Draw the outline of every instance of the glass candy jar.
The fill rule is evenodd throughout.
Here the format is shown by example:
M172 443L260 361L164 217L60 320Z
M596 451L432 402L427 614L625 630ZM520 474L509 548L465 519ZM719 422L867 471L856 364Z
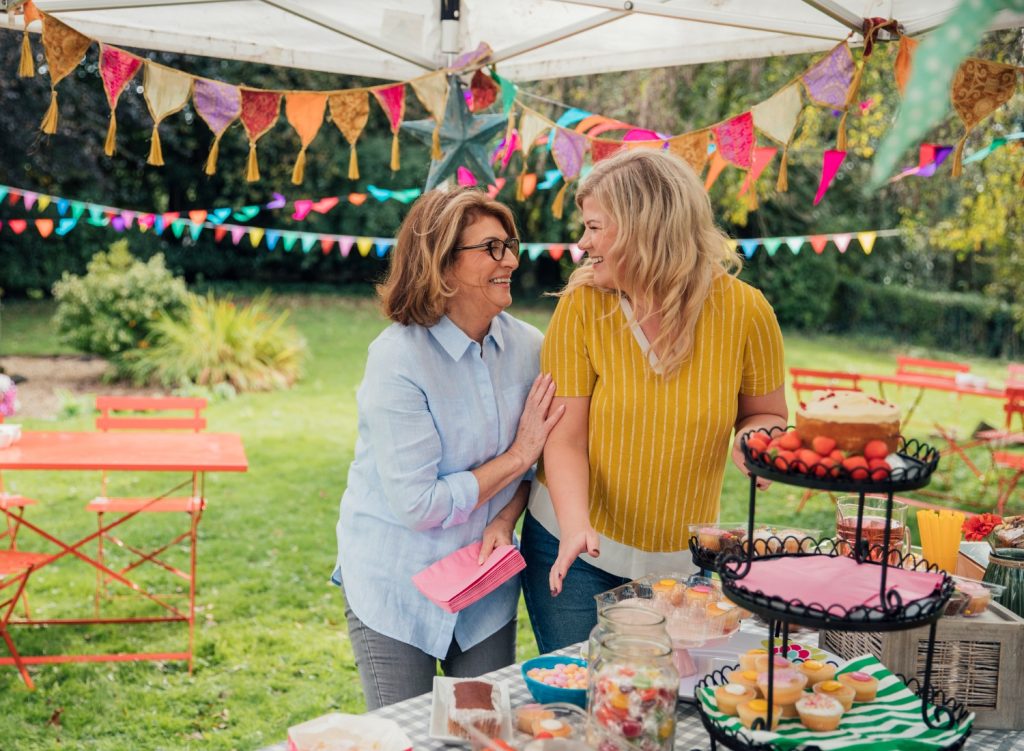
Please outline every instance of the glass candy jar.
M675 739L675 714L679 683L679 676L673 664L671 647L666 639L612 632L599 642L596 655L590 665L590 682L588 690L588 711L593 722L612 735L625 739L643 751L672 751Z
M587 643L586 652L583 656L589 663L595 659L601 641L611 634L640 635L664 641L666 645L671 645L666 630L666 619L664 615L649 607L626 600L616 604L598 608L598 623L591 632Z

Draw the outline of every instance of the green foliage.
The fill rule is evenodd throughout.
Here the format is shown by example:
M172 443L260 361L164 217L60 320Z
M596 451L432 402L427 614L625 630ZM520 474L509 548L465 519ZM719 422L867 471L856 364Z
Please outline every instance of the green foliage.
M162 313L171 318L179 315L183 308L187 293L184 281L175 277L167 268L162 255L157 254L145 262L135 259L130 252L127 240L119 240L111 245L109 251L97 253L90 261L84 277L65 272L52 289L57 305L54 322L59 335L64 342L81 351L110 358L119 369L122 356L139 345L147 336L156 317Z
M973 293L940 293L866 283L856 278L844 277L839 281L829 322L834 331L878 335L923 346L975 353L990 357L1017 358L1024 352L1024 338L1015 328L1015 319L1024 318L1023 307Z
M835 254L819 255L812 252L809 245L805 243L799 256L794 257L785 245L781 246L774 257L769 257L766 252L759 251L745 263L741 277L761 290L772 305L781 326L802 330L819 330L823 321L828 317L831 308L833 295L839 282L838 267L842 262Z
M295 329L287 325L288 311L273 315L269 310L269 296L264 294L243 305L236 305L231 296L217 300L211 291L205 296L189 295L184 316L162 315L153 322L151 334L139 349L126 356L127 370L137 382L157 381L166 386L193 384L228 393L220 384L228 384L237 391L264 391L290 387L298 377L306 352L305 342Z

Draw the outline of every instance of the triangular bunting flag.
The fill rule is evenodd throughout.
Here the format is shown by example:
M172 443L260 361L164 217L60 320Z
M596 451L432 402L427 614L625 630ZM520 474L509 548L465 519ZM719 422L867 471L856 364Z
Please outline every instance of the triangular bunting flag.
M222 82L205 79L195 79L193 91L193 103L197 113L212 131L214 138L204 169L205 174L213 176L216 172L220 140L227 129L241 114L242 100L239 88Z
M405 111L405 87L404 82L387 87L370 89L387 116L393 137L392 141L391 162L391 171L399 171L400 163L398 139L398 135Z
M158 128L163 119L179 111L187 104L190 97L193 78L188 74L147 61L144 73L144 95L153 123L151 146L147 163L156 166L162 166L164 162Z
M851 233L840 233L831 235L834 243L839 250L840 253L845 253L853 237Z
M794 255L798 255L806 242L807 238L803 236L790 236L785 239L786 244Z
M823 163L822 172L818 188L815 197L813 201L813 205L818 205L824 197L835 176L844 160L847 152L835 150L826 150L823 155Z
M809 237L809 241L813 249L816 254L822 254L829 240L829 235L813 235Z
M366 90L353 90L334 93L329 96L328 101L331 118L350 146L350 156L348 178L354 180L359 178L358 162L356 151L356 143L367 123L369 114L369 96Z
M141 58L114 47L100 43L99 71L110 110L110 118L104 150L107 156L113 156L116 150L116 108L119 98L125 87L135 76L142 63Z
M257 141L274 126L279 116L280 110L281 93L242 88L241 93L241 109L240 118L249 140L249 154L247 162L246 181L253 182L260 179L256 149Z
M865 255L870 255L873 249L874 244L877 238L877 232L860 232L856 235Z
M293 169L292 183L298 185L303 183L307 149L320 130L324 120L324 114L327 98L326 94L318 92L290 92L286 95L285 106L286 118L295 130L300 140L300 150Z
M58 118L58 110L56 86L64 78L73 71L84 56L92 40L47 14L42 14L42 40L51 82L51 101L40 127L43 133L56 134Z

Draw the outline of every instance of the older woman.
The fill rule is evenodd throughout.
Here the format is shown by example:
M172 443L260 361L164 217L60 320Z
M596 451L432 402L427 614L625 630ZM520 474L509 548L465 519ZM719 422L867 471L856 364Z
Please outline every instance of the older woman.
M514 662L519 580L515 577L484 598L455 614L440 609L416 589L411 578L426 566L482 538L481 563L496 545L511 543L515 524L527 501L529 473L561 411L548 412L555 391L551 377L538 375L541 333L502 311L511 304L510 279L518 264L518 241L511 211L477 190L427 193L416 202L399 231L386 280L378 288L385 314L394 322L370 345L364 378L358 392L358 439L340 509L336 581L344 587L350 638L369 710L430 691L439 660L445 675L472 677Z
M731 433L786 423L782 338L773 311L761 293L731 275L740 265L714 221L708 197L692 168L670 153L641 148L619 154L596 165L576 195L585 228L578 245L589 254L589 263L574 272L561 295L542 349L542 368L551 373L558 387L554 405L567 410L547 441L543 456L543 484L535 486L523 528L523 552L528 564L522 585L540 651L549 651L586 638L596 619L593 595L644 574L693 568L687 550L688 524L716 519ZM733 459L743 469L734 444Z

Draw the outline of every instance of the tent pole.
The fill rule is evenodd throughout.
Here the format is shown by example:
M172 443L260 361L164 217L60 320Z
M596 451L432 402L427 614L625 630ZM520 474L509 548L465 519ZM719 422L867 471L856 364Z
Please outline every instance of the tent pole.
M440 47L441 53L444 57L446 67L451 67L459 51L460 0L440 0L440 26L441 30Z
M864 29L864 20L832 0L800 0L805 4L826 15L855 32L862 33Z

